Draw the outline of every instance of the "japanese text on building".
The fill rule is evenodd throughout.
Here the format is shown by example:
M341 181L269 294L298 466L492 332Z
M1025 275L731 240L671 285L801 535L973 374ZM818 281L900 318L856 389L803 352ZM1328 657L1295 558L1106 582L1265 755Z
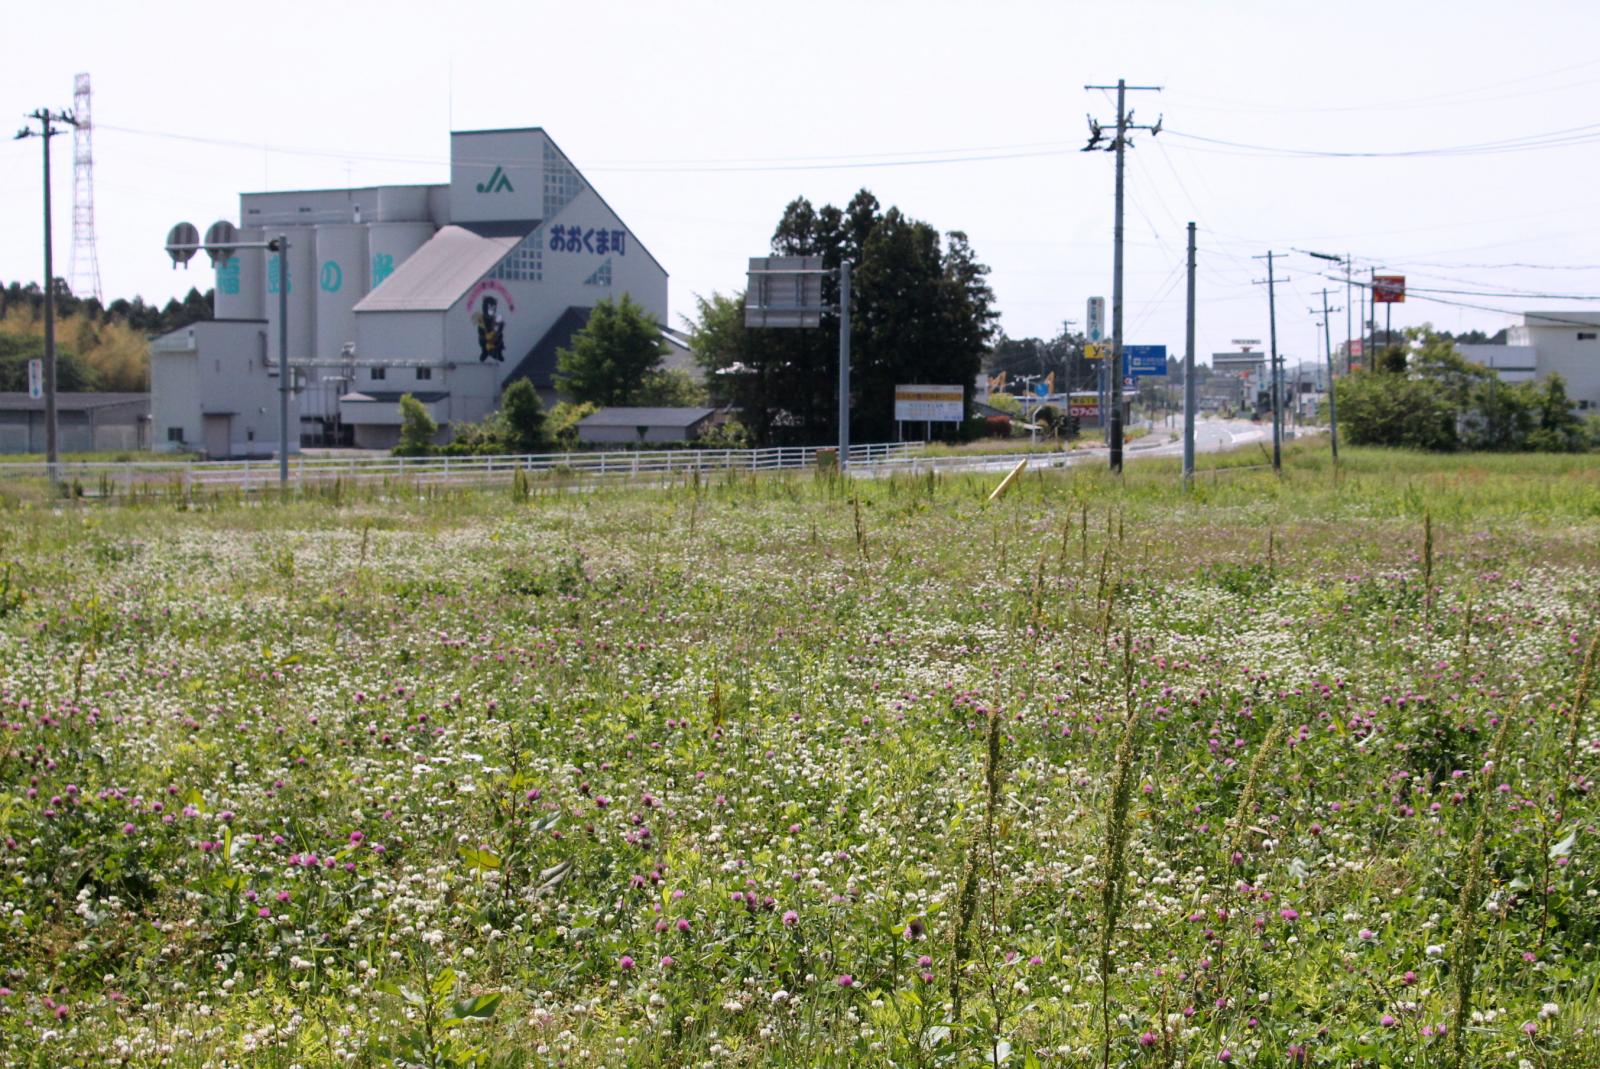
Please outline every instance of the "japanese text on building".
M585 228L578 226L556 225L550 228L547 241L548 248L555 252L585 252L598 255L626 255L626 231L619 229Z

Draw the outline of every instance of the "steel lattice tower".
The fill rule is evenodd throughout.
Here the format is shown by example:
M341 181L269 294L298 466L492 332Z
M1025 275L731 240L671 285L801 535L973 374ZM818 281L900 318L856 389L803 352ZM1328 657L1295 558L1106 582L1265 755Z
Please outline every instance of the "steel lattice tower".
M93 166L90 77L86 72L75 75L74 116L77 121L73 136L74 156L73 240L69 274L69 286L76 296L93 296L98 302L103 300L94 225L93 188Z

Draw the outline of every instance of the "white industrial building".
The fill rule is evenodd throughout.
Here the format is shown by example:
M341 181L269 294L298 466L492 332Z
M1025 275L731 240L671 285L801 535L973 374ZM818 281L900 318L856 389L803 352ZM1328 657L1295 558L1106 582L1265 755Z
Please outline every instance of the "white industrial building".
M1494 369L1501 379L1510 382L1541 380L1557 373L1562 377L1569 397L1580 412L1600 411L1600 311L1526 312L1523 323L1509 327L1506 345L1457 345L1458 349L1467 360Z
M548 402L553 397L556 357L599 300L628 294L662 323L667 315L667 273L541 128L451 133L450 184L241 194L239 241L261 241L285 234L289 243L286 273L277 253L243 249L216 266L215 319L169 333L151 342L152 423L156 449L202 449L209 457L263 455L278 452L279 279L287 286L288 361L294 375L289 452L304 442L387 448L399 438L398 398L408 392L422 400L448 437L450 426L478 420L496 408L504 385L527 376Z

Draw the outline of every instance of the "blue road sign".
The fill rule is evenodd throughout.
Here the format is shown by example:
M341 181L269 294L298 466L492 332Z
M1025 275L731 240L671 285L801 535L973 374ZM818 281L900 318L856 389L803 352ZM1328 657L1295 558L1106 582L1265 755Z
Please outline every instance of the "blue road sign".
M1049 386L1045 383L1041 382L1034 386L1034 391L1038 397L1043 398L1047 397L1049 393Z
M1125 345L1123 349L1123 367L1124 377L1138 377L1167 374L1167 351L1165 345Z

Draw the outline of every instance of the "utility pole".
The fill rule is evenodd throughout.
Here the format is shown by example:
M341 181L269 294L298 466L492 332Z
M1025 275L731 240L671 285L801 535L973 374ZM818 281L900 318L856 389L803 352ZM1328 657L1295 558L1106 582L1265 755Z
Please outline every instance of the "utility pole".
M1350 366L1352 343L1352 283L1353 257L1347 252L1345 260L1346 302L1345 308L1347 332L1344 365L1344 372L1347 376L1350 372Z
M1281 473L1282 416L1281 406L1281 376L1276 337L1274 252L1270 251L1266 254L1252 258L1267 260L1268 278L1265 283L1268 287L1269 299L1269 335L1270 341L1269 372L1273 417L1273 448L1272 459L1275 472Z
M1376 291L1375 280L1375 268L1371 269L1366 303L1370 316L1369 322L1372 346L1370 354L1364 354L1367 370L1377 370L1377 331L1375 295Z
M44 301L44 355L43 359L45 403L47 470L53 486L60 480L57 397L57 372L54 321L54 293L50 161L50 139L66 132L58 123L76 127L76 120L70 111L56 112L41 107L25 117L40 124L38 132L27 126L19 130L14 139L41 137L43 152Z
M1114 247L1112 313L1112 349L1108 371L1111 414L1109 426L1110 470L1121 473L1123 460L1123 421L1122 417L1123 379L1123 277L1125 149L1130 142L1127 135L1130 130L1147 130L1154 136L1161 131L1161 118L1153 126L1138 126L1133 123L1133 114L1126 109L1127 91L1161 91L1159 86L1127 86L1124 79L1119 79L1115 86L1085 86L1085 91L1117 89L1116 133L1110 145L1101 145L1104 138L1102 127L1093 117L1089 117L1090 139L1083 151L1105 150L1115 152Z
M850 395L850 361L851 347L850 340L851 262L842 259L839 268L840 301L839 308L839 361L838 384L839 389L838 408L839 433L838 450L838 471L843 474L848 467Z
M1195 464L1195 344L1196 310L1195 288L1196 270L1196 225L1192 221L1187 224L1187 299L1183 426L1183 478L1186 489L1192 482Z
M278 274L279 310L278 320L279 334L279 429L280 433L279 464L280 491L287 495L290 442L289 402L292 383L292 374L288 360L288 295L291 282L289 272L289 244L286 234L280 234L274 243L268 243L268 247L277 253L279 270Z
M1338 459L1338 445L1334 371L1334 365L1331 349L1331 329L1329 321L1328 291L1325 287L1322 291L1323 303L1322 317L1327 351L1328 396L1332 458L1336 466ZM1348 305L1346 308L1348 321Z

